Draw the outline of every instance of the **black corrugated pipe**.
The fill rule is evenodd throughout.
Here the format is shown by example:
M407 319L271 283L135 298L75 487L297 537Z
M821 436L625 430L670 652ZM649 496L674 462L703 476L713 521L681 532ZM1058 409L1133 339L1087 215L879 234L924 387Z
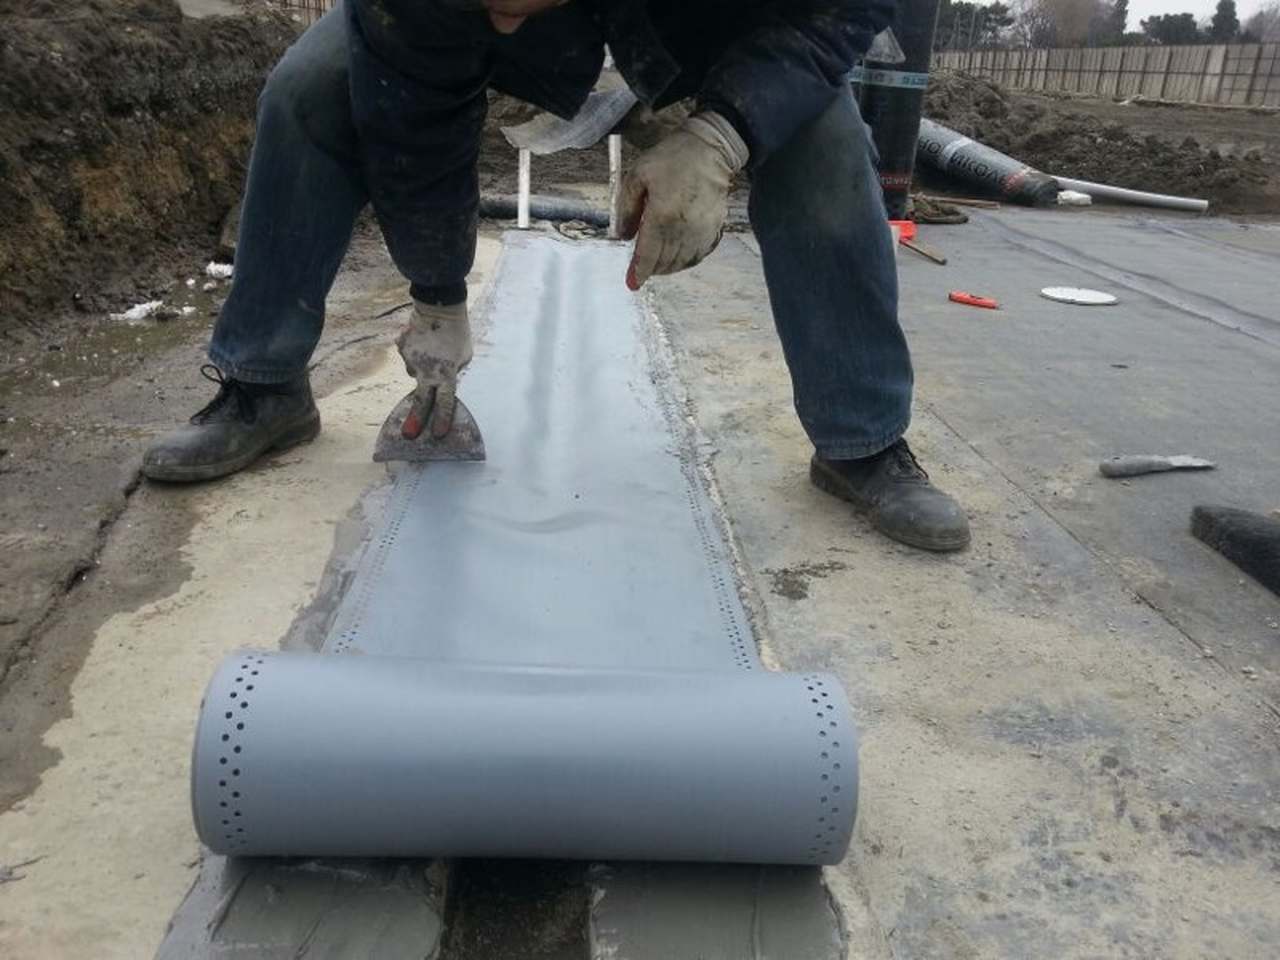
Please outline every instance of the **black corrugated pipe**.
M905 220L916 153L919 125L930 65L940 0L899 0L897 18L892 29L904 58L902 62L890 64L869 59L864 65L859 78L862 87L861 102L863 117L871 127L874 141L880 156L880 176L889 220Z

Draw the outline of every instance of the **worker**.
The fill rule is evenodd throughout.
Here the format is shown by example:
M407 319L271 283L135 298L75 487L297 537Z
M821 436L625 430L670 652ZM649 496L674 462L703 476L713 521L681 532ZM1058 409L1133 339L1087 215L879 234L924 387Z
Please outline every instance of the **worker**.
M343 0L288 49L263 89L240 229L234 279L212 335L205 375L219 386L216 396L182 428L150 446L142 470L155 481L205 480L238 471L263 455L313 438L321 428L306 369L322 330L326 300L360 212L371 202L392 259L410 283L414 311L398 345L411 373L434 390L435 402L424 423L405 423L405 432L447 433L453 417L456 377L472 356L464 283L474 261L478 215L478 158L490 87L572 118L597 80L607 46L633 93L656 109L691 96L697 105L682 127L641 155L623 179L621 203L624 236L636 240L625 283L636 290L652 277L693 267L714 249L723 231L731 182L740 171L750 176L749 218L760 246L767 290L793 385L795 409L815 448L809 474L819 488L853 503L882 533L911 546L938 551L959 550L970 541L966 514L952 498L932 485L903 437L910 419L914 372L898 317L895 259L869 137L846 82L853 63L893 18L894 0Z

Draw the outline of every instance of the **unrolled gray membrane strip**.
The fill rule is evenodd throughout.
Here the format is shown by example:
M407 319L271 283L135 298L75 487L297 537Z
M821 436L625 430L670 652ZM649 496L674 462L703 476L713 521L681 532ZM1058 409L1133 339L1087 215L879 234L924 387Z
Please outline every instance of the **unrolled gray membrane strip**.
M205 694L193 762L193 803L198 834L217 853L252 855L536 856L593 859L655 859L817 864L839 862L847 848L856 810L857 762L853 724L843 691L831 676L772 673L762 668L738 597L728 551L699 473L693 436L674 398L652 329L624 287L625 249L513 233L507 239L486 333L461 390L484 432L490 459L480 464L439 463L401 470L386 519L340 609L326 654L241 653L224 661Z

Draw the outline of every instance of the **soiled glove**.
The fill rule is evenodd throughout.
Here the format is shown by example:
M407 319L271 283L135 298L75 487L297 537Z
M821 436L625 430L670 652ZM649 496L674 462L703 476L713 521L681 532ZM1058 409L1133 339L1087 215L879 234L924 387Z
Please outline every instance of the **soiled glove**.
M457 376L472 358L472 342L466 304L439 306L415 301L413 314L408 325L396 341L408 374L417 380L415 390L416 400L401 429L403 436L415 440L428 424L433 437L443 437L451 429L454 418Z
M721 237L727 215L727 198L733 175L745 166L749 158L748 148L730 122L715 112L705 112L689 117L682 128L644 153L623 180L620 203L623 239L637 238L626 285L636 291L652 274L672 274L697 264L714 250Z

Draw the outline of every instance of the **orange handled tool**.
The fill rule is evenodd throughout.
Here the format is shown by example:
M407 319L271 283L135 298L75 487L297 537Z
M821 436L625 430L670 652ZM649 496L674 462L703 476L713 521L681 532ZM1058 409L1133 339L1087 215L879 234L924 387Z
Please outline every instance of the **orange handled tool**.
M900 242L913 240L916 236L917 232L917 224L911 220L889 220L890 227L898 227L898 236Z
M959 303L982 308L991 309L999 309L999 305L996 300L961 291L952 291L949 295L949 300Z

